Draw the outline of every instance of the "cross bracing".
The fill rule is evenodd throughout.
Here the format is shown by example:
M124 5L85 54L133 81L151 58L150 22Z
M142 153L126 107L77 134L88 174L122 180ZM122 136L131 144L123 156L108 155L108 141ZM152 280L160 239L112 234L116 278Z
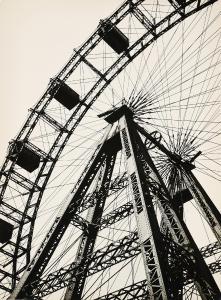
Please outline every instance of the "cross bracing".
M90 110L97 109L95 102L99 103L99 97L114 84L116 78L126 77L124 71L135 62L139 55L144 63L143 53L179 24L184 24L186 19L209 7L215 1L168 1L169 11L163 11L160 19L157 10L155 16L151 16L143 5L146 1L126 1L110 18L101 21L97 29L83 46L74 51L74 55L56 78L52 79L46 92L35 108L30 110L30 116L16 139L10 143L9 154L1 172L2 183L1 196L7 195L2 201L1 214L15 225L13 240L8 241L0 248L1 254L5 256L4 268L1 272L3 285L2 289L13 292L11 297L36 297L46 279L51 292L66 286L65 299L84 297L83 291L89 277L99 272L116 264L109 262L105 255L115 253L117 263L142 256L146 281L145 291L135 289L137 284L125 286L125 289L116 289L107 297L136 295L143 298L142 293L148 294L151 298L182 299L186 285L193 284L196 293L204 299L214 299L218 293L217 285L212 275L220 269L220 262L205 263L204 259L219 253L220 231L220 214L194 174L195 163L205 154L195 146L195 141L203 141L198 138L207 132L200 124L207 121L198 120L198 112L209 104L217 104L215 100L210 103L204 100L207 94L216 91L214 86L191 96L185 95L185 90L194 91L195 81L186 87L188 70L194 72L193 78L206 71L198 69L207 57L200 59L201 52L207 43L207 37L203 31L199 48L195 65L185 68L185 47L182 47L181 64L180 104L173 107L180 112L170 120L170 126L165 125L171 111L164 118L164 124L155 131L161 117L151 117L164 103L166 115L168 105L173 104L172 95L164 95L154 110L152 105L157 100L149 92L154 87L145 90L144 86L157 74L157 68L142 87L132 86L131 81L123 86L122 91L127 85L128 95L115 101L116 94L112 93L110 98L115 104L108 108L96 111L95 118L102 117L111 124L119 121L119 127L115 128L101 147L101 131L94 129L99 137L95 139L95 144L88 144L87 137L79 148L98 149L94 156L78 156L74 163L67 162L76 170L86 161L90 161L81 174L76 172L77 183L69 181L74 187L74 197L63 215L59 214L51 228L47 233L34 258L32 253L32 238L40 213L38 212L46 186L50 186L49 178L55 165L63 158L62 152L68 144L71 135L80 137L79 131L86 114L90 117ZM217 241L199 250L185 223L184 205L189 201L198 207L202 219L206 221ZM80 229L79 246L72 264L67 264L45 277L44 273L61 244L66 231ZM121 239L115 240L115 244L96 250L96 240L101 231L107 232L109 227L114 232L127 229L117 225L134 218L138 228L127 230L135 236L131 245L128 240L126 251ZM85 92L84 97L69 87L77 81L72 74L82 65L97 78L88 90L81 87ZM89 56L103 43L113 49L117 58L102 69ZM36 143L32 136L37 126L41 128L50 127L53 131L53 139L48 138L52 131L42 131L42 143ZM124 114L118 114L121 102L123 108L126 103L133 114L134 123L130 123L131 113L123 120ZM126 168L118 174L114 168L118 163L117 152L121 152ZM105 203L115 198L119 205L106 210ZM54 274L65 274L65 280L57 285ZM60 110L58 114L51 105L56 98L59 103ZM213 61L218 47L213 53L213 58L207 66L209 70L217 64ZM195 128L194 132L186 120L192 115ZM203 97L202 102L190 103L196 95ZM187 106L190 110L195 107L197 114L186 114ZM123 27L127 18L132 20L129 27ZM120 193L123 189L128 198L126 202ZM13 201L22 198L21 205L14 205ZM184 25L182 39L183 43L187 36ZM215 137L217 133L214 128L210 128L211 135ZM179 75L170 81L176 86ZM169 72L172 65L168 68L167 86L170 80ZM136 30L140 31L135 40L133 35ZM98 265L90 262L92 255ZM35 172L36 177L23 172ZM115 248L120 243L122 253ZM61 273L69 267L69 274ZM174 284L174 277L182 278ZM26 157L32 157L32 161L26 162ZM143 128L144 123L153 129ZM94 255L99 254L100 264ZM207 80L200 77L204 85ZM87 81L85 76L80 85ZM90 125L84 124L86 128L90 130ZM212 72L211 78L218 75ZM159 81L163 85L163 76ZM73 101L67 101L71 96ZM178 194L180 186L182 193ZM63 203L70 201L69 197ZM48 140L44 141L44 134Z

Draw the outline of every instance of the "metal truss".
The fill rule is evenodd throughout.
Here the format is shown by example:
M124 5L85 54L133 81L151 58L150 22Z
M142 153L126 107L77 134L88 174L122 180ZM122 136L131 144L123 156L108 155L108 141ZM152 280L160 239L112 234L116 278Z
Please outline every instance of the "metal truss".
M95 299L96 300L104 300L121 299L125 299L130 300L134 299L143 300L147 299L148 293L147 285L146 284L146 280L142 280L144 281L141 281L132 285L128 286L124 288L100 297Z
M175 10L156 24L146 18L138 8L138 7L144 0L131 1L128 0L115 12L108 19L116 26L130 13L140 20L147 32L132 45L117 60L104 74L88 62L87 57L90 53L98 44L101 40L97 29L87 41L73 55L66 65L50 83L48 88L34 108L30 110L30 114L22 129L16 138L16 141L28 143L31 135L39 120L43 120L57 131L57 137L47 154L44 154L38 174L34 182L30 182L28 178L24 177L15 171L15 163L12 163L7 156L0 175L3 181L1 188L0 195L2 200L8 185L13 181L26 190L28 197L24 211L17 213L22 215L18 220L19 226L17 230L17 239L14 245L14 259L10 261L12 265L13 272L12 288L17 282L16 278L24 269L30 261L30 253L35 220L43 193L57 161L71 135L77 127L91 106L110 83L123 69L159 37L183 20L198 11L215 2L215 0L201 1L195 0L187 1L181 6L187 10L180 16L180 6L175 8ZM55 92L58 87L58 78L61 82L65 82L74 71L78 67L80 63L85 63L100 77L97 82L93 85L88 93L82 101L77 105L68 121L63 126L44 111L52 100ZM18 267L19 249L21 243L26 245L25 251ZM10 209L6 213L10 219ZM2 205L4 206L6 202L3 200ZM14 210L13 215L17 214Z
M73 219L76 214L77 209L80 205L83 198L95 177L95 176L109 155L114 151L119 151L114 149L110 152L109 148L110 140L106 140L104 139L103 143L96 150L87 168L83 172L82 177L80 178L72 192L72 196L70 201L63 214L59 217L57 217L54 223L38 251L38 257L33 260L28 268L24 273L20 281L20 286L18 285L15 289L13 298L20 294L32 294L32 290L29 285L28 289L20 290L25 286L25 282L31 283L36 281L36 279L40 277L46 266L67 228ZM105 184L105 191L108 192L108 189ZM111 174L109 171L109 180L110 181ZM91 228L88 230L92 230Z
M13 182L24 189L26 194L29 196L24 211L20 211L3 201L2 206L1 213L18 224L17 235L17 240L11 245L13 249L13 257L7 248L8 244L0 248L0 251L9 258L8 264L12 264L12 274L6 272L2 272L3 278L9 277L12 282L14 288L21 274L26 268L30 260L30 256L32 237L33 232L38 209L44 191L54 167L68 140L83 118L91 106L110 83L123 69L159 37L180 22L200 10L215 2L215 0L205 1L193 0L182 2L182 6L179 2L171 1L175 10L162 20L156 24L145 17L138 7L143 1L140 0L136 1L126 1L109 19L115 25L121 22L130 12L136 17L147 30L143 36L127 49L108 70L104 73L94 67L87 59L88 54L96 47L101 40L98 34L98 30L92 35L72 57L55 79L52 80L48 88L34 109L30 111L30 115L21 131L18 135L15 142L22 142L41 156L41 166L35 181L32 181L15 170L15 163L10 161L8 156L0 174L4 181L1 187L1 199L2 199L9 183ZM65 125L62 125L45 112L45 110L52 99L57 87L58 79L64 82L82 62L91 68L99 77L98 81L91 88L85 97L74 110L72 115ZM29 142L29 138L39 120L42 120L54 128L58 134L56 140L47 154L34 145ZM92 195L85 193L86 201L80 206L71 208L71 213L72 217L70 222L83 230L88 230L88 222L76 214L92 206L96 197L96 193ZM100 229L110 225L134 212L134 206L130 204L124 204L119 210L102 217L100 223ZM39 266L41 272L35 274L36 278L40 277L44 268L62 236L67 224L65 224L55 239L51 243L51 253L46 254L46 250L40 249L40 254ZM155 194L152 190L148 191L141 188L139 193L137 188L140 184L137 180L136 175L130 174L130 185L134 187L134 192L138 198L134 200L139 207L138 210L143 208L139 197L142 189L142 194L149 193ZM125 187L127 181L123 177L116 181L110 182L110 193L116 192L121 188ZM148 251L154 247L154 256L160 259L156 244L158 242L148 240L143 250ZM170 157L184 169L186 168L181 160L170 153ZM211 208L208 215L208 206L204 206L200 204L207 218L211 221ZM216 220L215 230L217 237L221 230L216 229L220 220L220 215ZM161 279L162 275L159 273L157 278L149 278L153 281L159 279L158 286L162 285ZM94 166L94 173L100 168L105 159L96 166ZM202 198L200 192L192 191L196 198ZM21 258L22 263L18 265L17 262ZM49 233L53 234L54 226ZM121 134L122 141L126 138ZM166 224L169 226L169 216ZM163 210L167 206L162 206ZM164 153L168 154L168 150ZM146 171L142 171L143 175ZM214 216L214 208L212 212ZM152 255L149 259L153 259Z
M221 215L219 211L215 206L202 187L194 175L189 169L184 166L183 168L185 172L184 173L186 178L186 182L188 187L197 203L199 208L210 226L210 227L220 244L221 242Z
M110 213L103 216L101 222L101 229L105 228L106 227L110 226L115 223L119 221L132 214L134 211L132 203L129 202L121 206L110 212Z
M66 81L68 77L72 74L79 64L83 62L85 63L87 55L96 47L101 40L97 29L87 41L73 55L68 62L55 78L51 80L47 89L34 108L30 110L30 114L23 127L17 136L15 142L20 141L28 141L34 129L40 120L44 120L46 123L55 128L58 134L56 139L43 161L34 183L29 182L28 178L22 178L22 180L17 180L15 173L15 164L10 161L8 155L0 173L0 177L3 181L0 191L0 201L1 205L4 205L4 195L8 185L10 185L10 181L13 180L19 185L26 189L29 197L27 201L25 210L22 212L22 216L19 220L19 225L16 243L14 245L14 251L13 260L10 260L13 269L12 274L13 274L12 287L15 286L17 275L22 272L30 260L31 245L36 215L46 186L57 161L71 135L78 125L96 98L88 105L84 104L85 99L77 105L68 121L64 126L60 124L46 113L44 112L52 100L58 86L58 79L62 82ZM113 26L117 24L129 14L131 10L128 2L126 2L108 18L113 22ZM26 244L27 251L24 253L24 257L18 267L17 263L19 257L18 253L21 242ZM138 0L133 3L135 7L141 4L145 0ZM29 222L25 221L27 215L31 216ZM29 234L27 234L27 224L29 224ZM87 98L92 95L93 87ZM100 80L96 85L97 88L100 84ZM82 104L85 108L82 113ZM7 217L10 216L10 212L8 212ZM109 84L111 80L109 79L107 83ZM26 228L24 231L24 226L26 223ZM38 185L41 180L41 186ZM35 209L31 210L32 209L34 205Z
M221 246L219 242L215 242L213 243L208 245L201 248L201 252L202 254L205 258L209 257L213 255L219 254L221 251Z
M81 271L78 275L74 270L70 277L75 277L75 281L70 284L67 289L65 297L65 300L72 299L80 299L83 291L85 281L87 276L88 268L90 264L88 260L88 256L92 254L99 229L101 221L101 216L102 216L105 203L107 197L114 165L116 157L117 151L113 149L113 151L107 156L105 168L102 178L101 186L99 188L96 195L95 204L89 211L87 220L88 222L88 226L81 239L77 254L75 260L74 264L78 266Z
M146 289L141 288L139 284L133 288L133 292L141 297L142 293L134 288L137 287L154 299L154 297L181 299L183 286L190 283L194 282L201 295L207 299L215 299L219 293L210 271L215 272L219 269L219 262L207 266L203 260L215 251L219 253L220 249L217 243L208 246L199 251L194 242L183 221L172 207L172 201L147 151L144 147L136 127L126 113L128 109L122 107L119 111L127 110L120 120L120 133L104 141L95 153L91 162L84 172L84 176L79 181L73 191L73 197L61 217L57 219L39 250L39 255L25 272L11 298L25 296L43 297L57 290L67 286L65 299L81 299L85 278L139 254L143 257L147 278L145 282L149 282ZM120 138L127 161L129 184L133 192L133 203L128 203L120 207L119 211L115 210L102 218L103 207L111 185L111 176L117 151L121 149L120 143L117 147L112 141ZM68 266L48 275L46 278L42 278L43 271L66 229L70 222L82 228L83 234L75 261ZM112 243L107 247L93 252L97 231L116 222L134 212L137 219L138 231L116 242ZM91 195L94 206L89 211L89 219L84 220L76 214L81 203L80 199L83 199L93 179L106 160L105 171L101 177L101 183ZM162 211L169 236L161 233L153 207L152 195L157 196L162 206ZM116 293L127 293L129 288ZM176 277L176 282L172 279ZM113 149L111 153L109 149Z
M142 280L142 281L135 283L132 285L125 287L121 289L95 299L93 300L104 300L121 299L134 300L132 299L145 300L147 299L148 292L146 280ZM209 268L212 273L220 272L221 268L221 260L217 261L217 262L209 264ZM185 284L189 284L192 282L191 281L185 283Z
M111 243L106 247L96 251L88 257L88 263L90 263L88 269L88 276L95 274L119 263L136 256L140 254L141 250L139 246L139 241L137 231L119 240ZM33 291L33 295L37 297L42 297L68 286L70 283L71 276L70 274L74 272L78 274L82 273L81 267L77 266L75 262L55 272L51 273L46 277L38 281L38 285ZM214 255L213 248L216 254L221 253L221 247L218 243L214 243L206 246L200 249L201 254L205 258ZM209 267L212 273L218 273L221 269L221 261L216 261L218 262L211 263ZM146 284L144 280L144 286L146 292ZM138 286L136 285L132 288L138 289ZM129 287L125 289L126 292L129 288ZM121 292L124 291L122 288Z

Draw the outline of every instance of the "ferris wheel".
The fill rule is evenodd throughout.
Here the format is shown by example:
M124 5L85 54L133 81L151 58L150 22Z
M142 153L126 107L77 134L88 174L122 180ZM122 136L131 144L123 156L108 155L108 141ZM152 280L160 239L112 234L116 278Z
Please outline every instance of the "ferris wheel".
M221 149L220 52L221 42L220 1L201 0L126 0L113 14L99 21L96 29L80 47L74 49L74 53L59 73L51 79L44 94L30 111L28 117L18 135L10 142L7 155L0 172L0 258L0 294L2 299L91 299L220 299L221 271L221 223L219 195L211 190L220 188L221 174ZM210 198L210 193L217 195L216 199Z

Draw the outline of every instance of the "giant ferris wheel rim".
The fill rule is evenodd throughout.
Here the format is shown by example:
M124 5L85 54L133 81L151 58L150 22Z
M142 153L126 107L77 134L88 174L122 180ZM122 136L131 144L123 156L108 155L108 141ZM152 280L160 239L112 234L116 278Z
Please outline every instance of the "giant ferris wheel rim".
M185 19L206 6L214 3L216 1L208 1L203 4L200 7L198 6L184 16L181 14L182 8L179 7L170 14L163 20L156 24L154 29L152 29L144 35L141 39L130 46L128 50L120 56L116 62L111 65L111 66L95 84L82 101L87 105L67 134L63 129L48 153L46 153L45 161L42 166L34 183L34 186L38 186L38 183L45 166L49 159L51 162L50 170L45 178L44 184L42 184L37 204L36 205L31 219L27 253L27 261L29 261L30 250L33 230L34 230L34 225L41 199L45 188L58 159L73 132L84 117L90 108L99 96L117 75L134 59L147 47L163 34ZM98 28L72 57L67 65L58 74L55 79L59 78L65 82L82 60L87 58L87 56L94 47L102 40L98 33ZM54 80L52 80L51 84L30 114L24 126L17 136L16 141L24 140L28 142L28 138L38 121L42 112L43 112L54 96L49 97L46 101L49 92L54 86ZM129 5L132 1L125 1L118 10L110 16L109 20L117 19L113 24L117 25L126 15L130 13L131 8ZM27 202L20 224L20 229L18 233L16 246L15 249L15 257L18 252L20 244L20 240L23 226L27 217L27 210L30 203ZM5 181L5 187L6 187L13 172L14 163L10 165ZM56 154L56 156L53 156L53 151L59 143L61 138L66 133L66 137L63 142ZM67 128L82 107L79 106L78 111L77 108L65 126ZM153 32L164 23L168 23L168 26L154 36ZM7 157L2 169L4 173L7 166L10 162ZM196 0L191 0L186 3L186 7L190 6L196 2ZM143 1L139 0L134 3L134 6L139 6ZM150 36L152 37L145 45L145 39ZM171 23L169 21L174 17L178 17L175 21ZM137 51L132 52L136 46L141 46ZM76 58L77 62L69 69L70 66ZM124 59L125 61L120 68L117 68ZM14 261L14 272L16 272L16 261ZM94 40L94 42L87 50L88 45ZM128 9L123 14L122 11L128 6ZM34 191L32 189L31 193L30 202ZM2 188L3 195L5 188ZM114 71L112 75L110 75L113 69ZM120 17L116 16L121 13ZM94 96L90 96L95 92ZM29 127L29 131L27 131L28 125Z

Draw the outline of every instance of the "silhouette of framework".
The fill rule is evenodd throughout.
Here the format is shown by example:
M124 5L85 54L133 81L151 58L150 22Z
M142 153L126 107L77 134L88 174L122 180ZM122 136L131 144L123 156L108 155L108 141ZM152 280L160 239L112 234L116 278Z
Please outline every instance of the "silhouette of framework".
M88 277L128 259L141 255L143 260L145 279L95 299L183 299L185 286L192 286L189 299L195 290L204 299L218 299L220 292L212 275L221 270L220 260L207 265L203 259L220 252L221 234L221 220L220 213L194 175L192 171L199 152L189 160L173 153L164 146L156 132L148 133L136 120L133 105L124 105L101 114L109 125L109 130L103 140L97 144L97 148L71 194L69 203L63 213L57 217L36 254L31 261L32 240L35 223L42 197L54 168L70 137L78 127L85 115L105 89L134 59L162 35L193 14L213 4L215 0L203 1L169 1L174 10L158 22L151 22L139 7L143 0L128 0L106 20L101 21L97 29L87 41L79 48L58 75L51 81L47 90L35 107L30 110L30 115L16 139L11 142L8 155L0 173L1 223L8 232L1 242L0 253L6 257L4 268L0 270L0 289L12 294L8 299L30 298L35 300L67 287L65 299L81 299L84 287ZM199 250L183 220L183 204L193 199L195 200L217 241ZM74 262L46 275L44 273L66 230L73 225L81 230L82 234ZM101 249L94 250L99 231L134 214L137 225L137 230ZM80 64L84 64L99 78L83 99L65 83ZM87 56L102 40L121 56L104 72L91 63ZM30 138L39 122L47 123L57 132L57 136L47 151L31 142ZM145 33L131 45L128 39L116 26L130 14L145 28ZM108 213L104 215L104 207L108 197L127 187L133 196L131 200ZM167 158L173 170L166 182L150 153L153 147ZM72 112L65 124L53 118L47 110L54 98L66 109ZM25 198L23 211L8 201L6 195L14 183L19 189L19 195ZM119 153L123 154L126 166L123 174L114 178L113 173ZM89 214L86 219L79 214L89 209ZM29 177L23 170L31 173L35 171L36 177ZM182 178L180 191L177 187L177 178ZM15 238L11 241L12 230ZM159 212L156 214L156 202ZM15 224L14 231L10 223Z
M200 252L183 220L182 213L183 204L192 198L175 195L171 195L148 152L148 149L143 141L143 136L167 155L184 176L188 190L201 207L202 211L216 236L220 240L221 216L190 170L194 168L191 162L183 160L170 152L142 128L134 122L132 111L125 105L111 112L109 111L105 119L110 124L108 132L103 141L96 150L89 164L72 192L70 201L61 216L57 217L33 260L26 271L9 299L32 297L41 297L66 285L67 289L65 299L81 299L84 286L87 276L101 269L118 262L115 250L120 249L123 260L141 251L147 280L102 297L96 299L114 299L120 296L124 296L133 291L135 294L153 299L183 299L183 285L193 282L202 299L218 299L220 291L212 275L213 269L208 267L203 258L207 255L205 249ZM136 216L137 226L137 233L125 238L116 245L110 245L107 249L103 249L102 257L103 261L97 264L93 257L99 257L99 253L94 253L93 250L98 232L104 223L102 216L104 206L111 184L111 177L118 151L123 151L126 163L126 171L132 193L132 203L131 208ZM61 270L42 279L42 274L66 230L73 220L83 228L83 233L75 260L66 270ZM82 208L83 200L95 177L102 168L92 197L94 204L87 220L82 220L76 213ZM158 222L153 202L156 198L162 215L161 224ZM139 240L139 246L133 247ZM64 281L64 274L69 276ZM115 255L109 258L112 251ZM112 218L106 218L107 223ZM171 182L172 187L175 182ZM122 213L118 213L122 218Z

